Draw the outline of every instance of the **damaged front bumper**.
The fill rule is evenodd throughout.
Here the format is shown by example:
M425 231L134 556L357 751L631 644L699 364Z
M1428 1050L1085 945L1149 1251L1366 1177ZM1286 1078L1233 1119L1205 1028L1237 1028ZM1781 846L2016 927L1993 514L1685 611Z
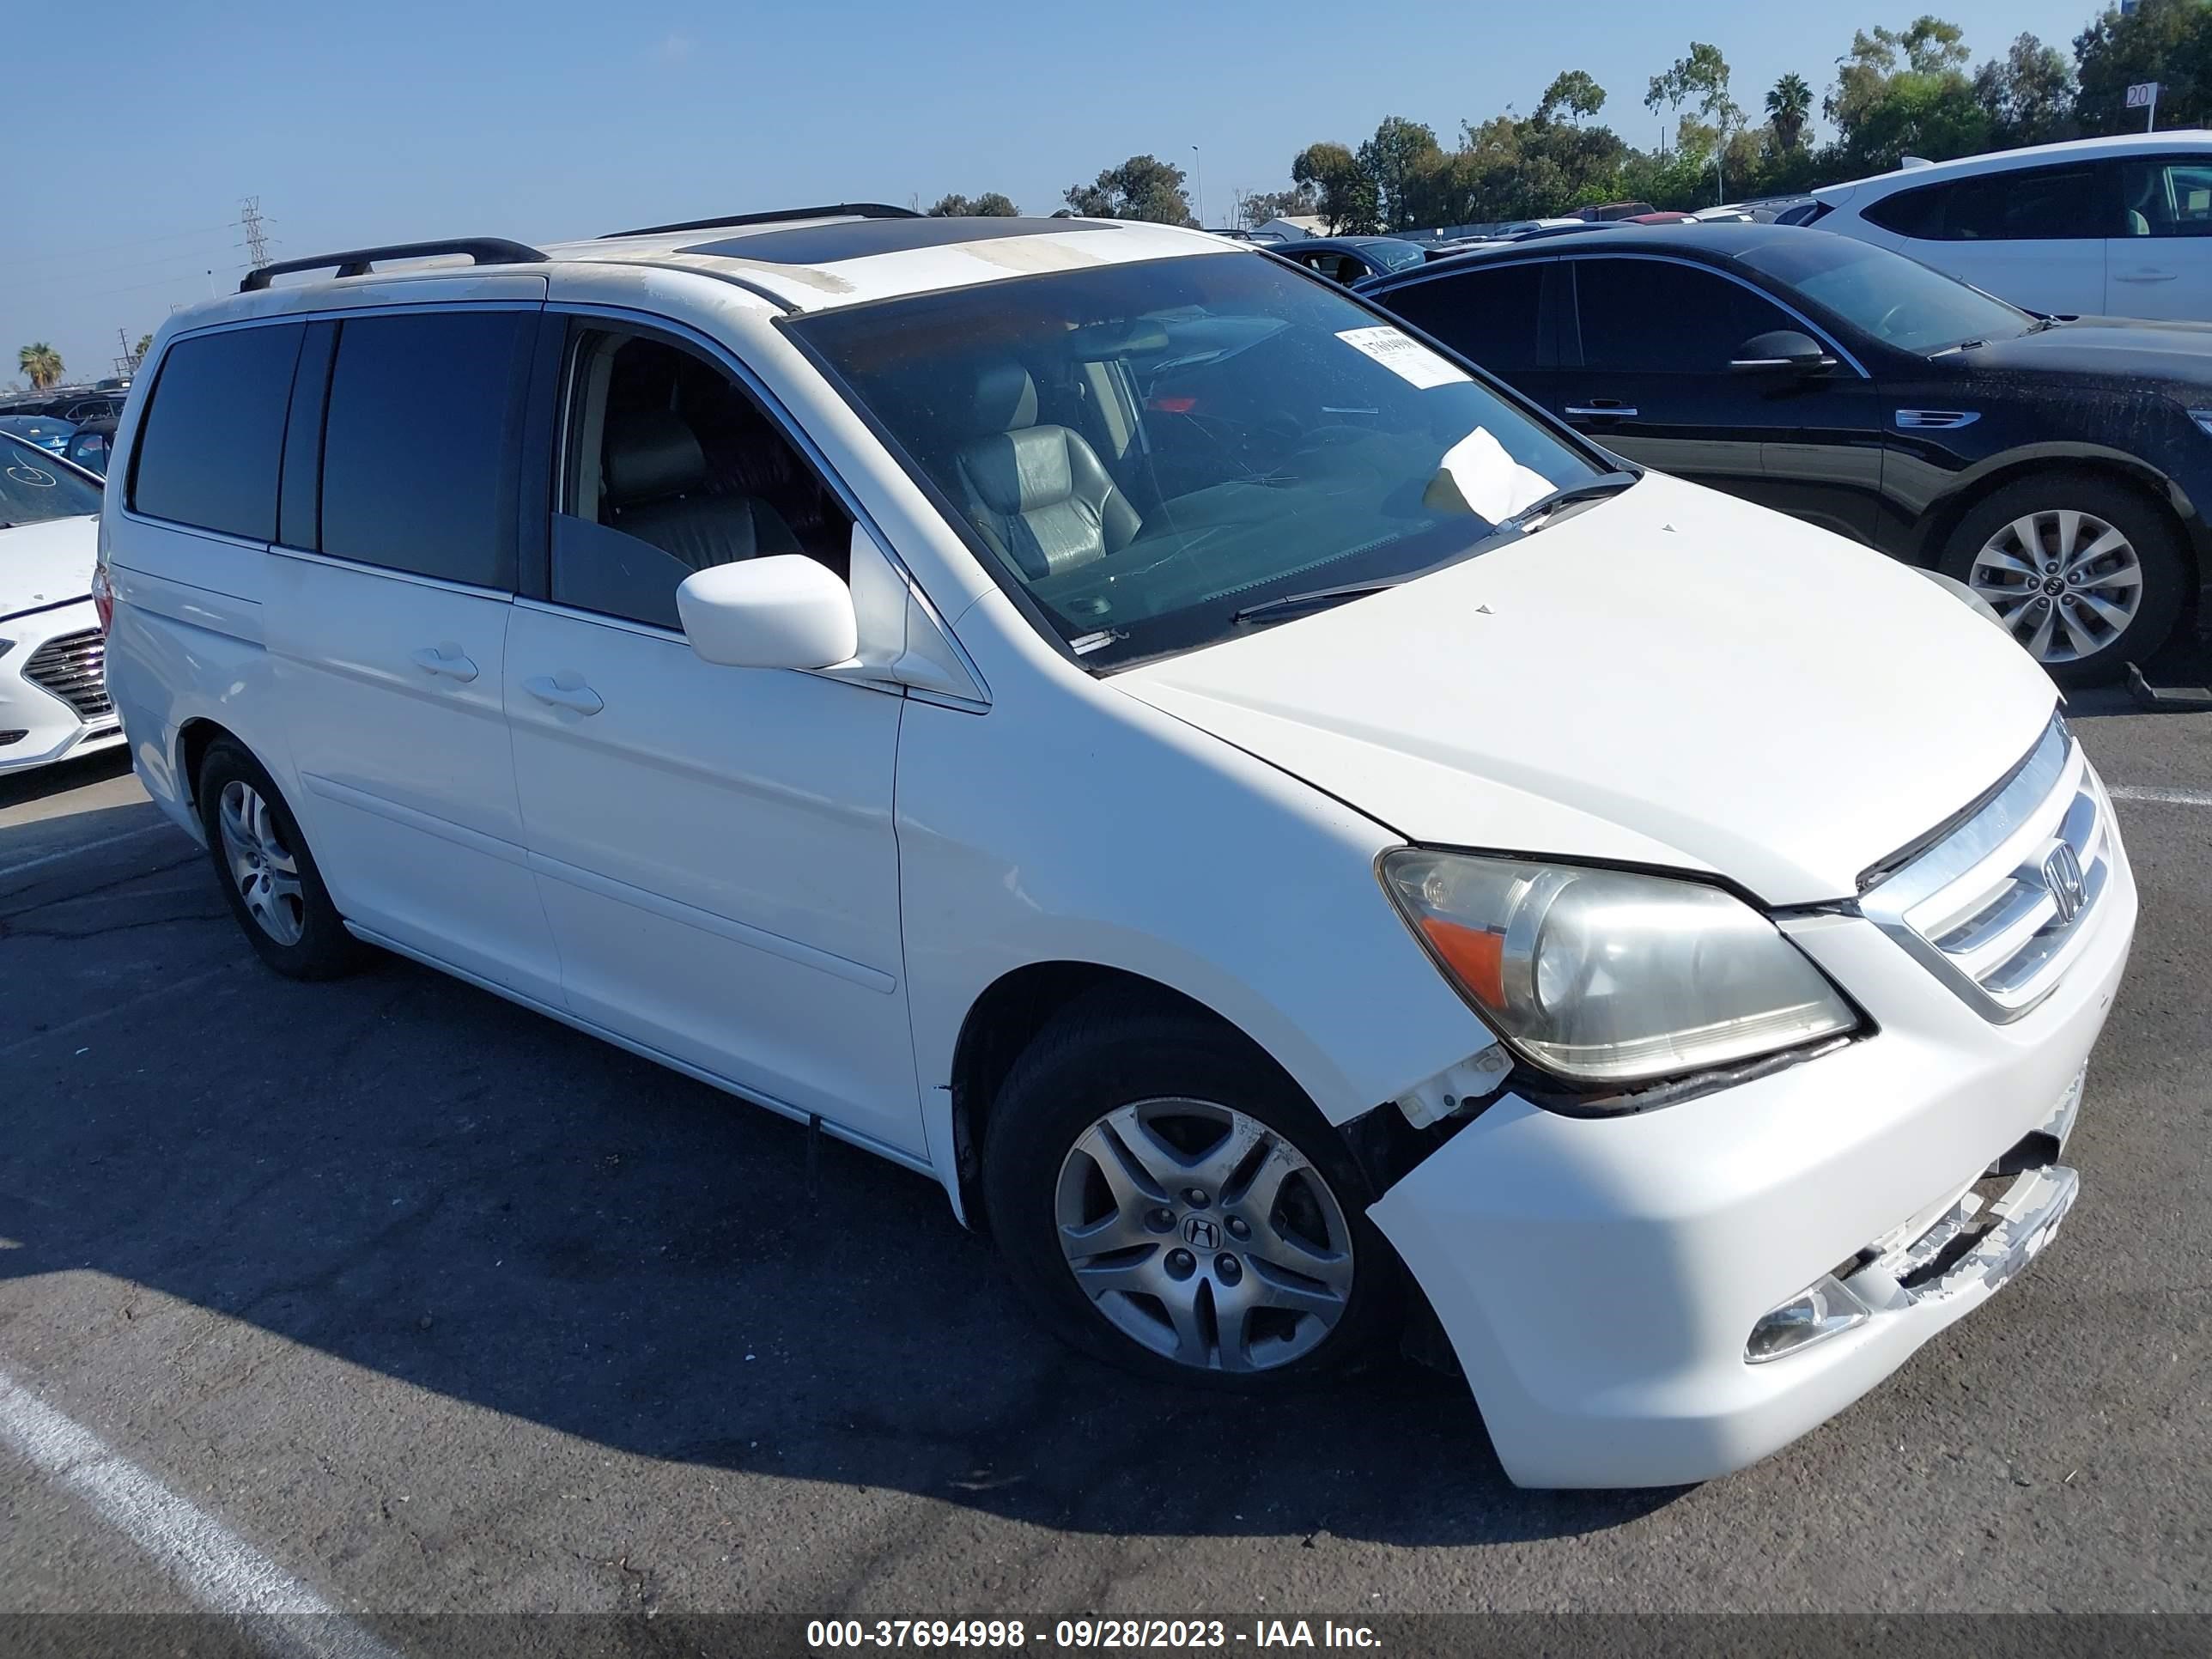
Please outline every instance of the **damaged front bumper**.
M2079 1190L2075 1172L2057 1161L2080 1103L2082 1073L2124 970L2136 916L2136 891L2123 860L2099 927L2056 992L2024 1019L1993 1024L1947 990L1869 921L1848 915L1808 917L1790 925L1796 941L1873 1016L1875 1034L1802 1063L1661 1109L1615 1118L1567 1117L1506 1093L1388 1189L1370 1212L1423 1287L1468 1379L1506 1474L1524 1487L1619 1487L1687 1484L1725 1474L1767 1455L1841 1410L2015 1275L2047 1243ZM1759 1356L1753 1340L1762 1322L1824 1283L1837 1284L1863 1316L1831 1320L1817 1338Z

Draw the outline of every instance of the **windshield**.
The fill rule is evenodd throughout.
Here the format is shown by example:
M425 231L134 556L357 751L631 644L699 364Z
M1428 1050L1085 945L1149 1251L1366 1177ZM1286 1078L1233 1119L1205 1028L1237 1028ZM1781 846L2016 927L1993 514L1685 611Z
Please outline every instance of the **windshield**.
M1092 666L1106 667L1208 643L1255 624L1237 617L1267 599L1324 586L1388 580L1445 563L1474 549L1501 521L1553 489L1581 484L1607 471L1605 464L1340 292L1264 256L1224 253L1139 262L1022 278L819 314L790 326L821 355L1055 633Z
M1823 234L1789 235L1742 252L1742 263L1778 280L1871 336L1905 351L1929 353L1968 342L2016 338L2036 326L2036 318L1903 255L1853 240Z
M0 433L0 528L99 513L101 506L101 491L71 468L33 445Z

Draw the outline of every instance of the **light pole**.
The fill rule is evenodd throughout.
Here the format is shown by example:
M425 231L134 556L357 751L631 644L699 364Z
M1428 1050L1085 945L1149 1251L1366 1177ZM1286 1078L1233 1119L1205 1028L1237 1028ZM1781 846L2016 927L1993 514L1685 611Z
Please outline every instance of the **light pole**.
M1190 146L1194 155L1194 172L1197 198L1197 216L1200 228L1204 228L1205 219L1202 175L1202 163L1200 153L1200 146L1194 143Z

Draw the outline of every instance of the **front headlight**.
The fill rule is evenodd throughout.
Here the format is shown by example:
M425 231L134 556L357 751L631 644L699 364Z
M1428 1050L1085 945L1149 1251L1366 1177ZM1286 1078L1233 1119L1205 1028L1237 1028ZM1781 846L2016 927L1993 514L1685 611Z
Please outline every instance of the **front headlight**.
M1576 1082L1627 1085L1738 1061L1854 1029L1857 1018L1826 979L1766 918L1723 891L1692 882L1598 869L1405 848L1385 856L1381 867L1386 890L1450 980L1506 1041L1540 1069Z

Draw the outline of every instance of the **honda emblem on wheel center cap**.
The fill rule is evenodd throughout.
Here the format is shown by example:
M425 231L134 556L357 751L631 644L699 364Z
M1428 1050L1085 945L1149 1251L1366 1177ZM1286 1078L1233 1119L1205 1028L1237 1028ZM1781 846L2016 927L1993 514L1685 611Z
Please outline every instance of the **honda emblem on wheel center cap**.
M1201 1250L1214 1250L1219 1242L1219 1229L1215 1222L1202 1217L1192 1217L1186 1221L1182 1232L1188 1243Z

